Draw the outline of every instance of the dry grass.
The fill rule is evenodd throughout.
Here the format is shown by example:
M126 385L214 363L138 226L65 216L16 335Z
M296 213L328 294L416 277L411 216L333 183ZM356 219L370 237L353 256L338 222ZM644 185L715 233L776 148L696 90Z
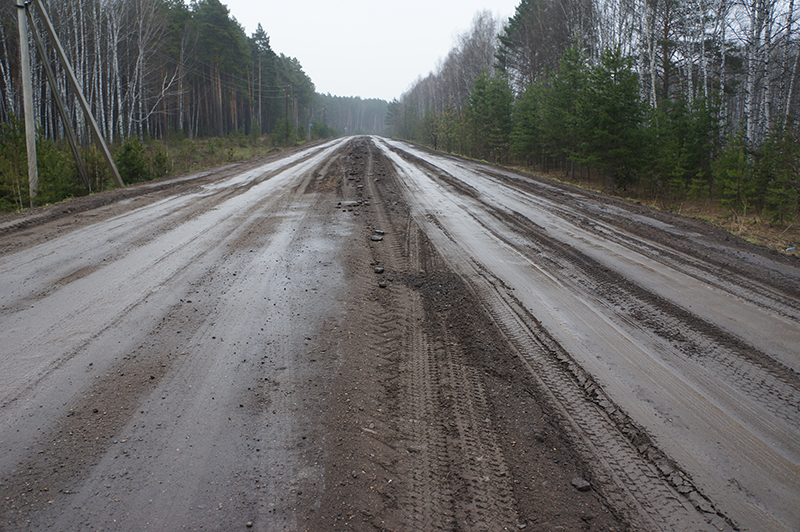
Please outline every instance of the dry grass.
M721 227L733 234L741 237L750 242L777 250L783 253L800 256L800 252L797 248L800 244L800 227L797 223L783 224L771 224L761 218L754 213L746 216L734 216L731 211L720 206L719 201L695 202L685 201L675 213L705 220ZM794 251L786 251L794 247Z
M171 174L183 174L228 163L237 162L261 156L276 150L267 136L253 142L246 137L224 139L215 138L209 139L185 140L167 145L167 152L169 160ZM164 149L164 144L154 145L158 149Z

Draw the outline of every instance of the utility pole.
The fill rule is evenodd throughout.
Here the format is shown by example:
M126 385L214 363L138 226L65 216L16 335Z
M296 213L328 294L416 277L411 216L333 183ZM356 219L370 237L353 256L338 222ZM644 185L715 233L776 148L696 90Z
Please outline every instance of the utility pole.
M109 149L92 114L87 101L78 83L77 79L60 42L56 34L49 17L40 0L32 0L38 9L44 23L45 28L54 45L60 61L71 85L77 96L84 113L89 124L94 138L97 145L108 166L114 180L118 187L122 188L125 186L114 162Z
M38 191L38 169L36 153L36 133L33 100L33 94L27 20L25 11L29 8L27 4L15 4L17 8L20 42L21 70L23 82L23 100L26 135L30 206L34 207L34 200Z
M69 144L76 162L77 169L88 191L91 193L91 184L79 148L77 138L72 125L60 92L58 86L56 78L49 61L44 45L37 28L33 20L31 11L26 9L29 27L41 59L47 79L51 87L55 103L61 117Z

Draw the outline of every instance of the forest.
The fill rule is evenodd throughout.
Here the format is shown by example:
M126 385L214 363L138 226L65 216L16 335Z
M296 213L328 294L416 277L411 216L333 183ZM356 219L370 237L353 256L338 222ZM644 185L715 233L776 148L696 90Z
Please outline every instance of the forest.
M488 12L479 13L435 71L417 80L402 97L390 103L387 116L390 134L440 149L490 161L519 164L575 179L598 179L606 191L634 197L669 208L687 199L719 201L736 219L753 214L766 223L789 224L797 217L800 194L800 131L797 124L799 47L794 0L522 0L512 18L500 22Z
M387 134L465 156L527 167L575 179L600 180L604 189L670 208L686 199L719 201L736 218L752 215L774 224L791 224L797 216L800 199L800 131L797 122L800 53L795 0L521 0L512 17L500 21L487 11L479 13L433 72L415 81L401 97L391 102L318 93L298 59L273 52L268 33L260 24L250 37L219 0L40 0L46 9L126 183L147 179L190 168L193 154L202 153L206 164L253 156L263 149L342 134ZM83 116L50 44L46 41L46 58L31 54L41 182L37 202L41 204L113 186L91 139ZM31 204L27 189L16 6L10 1L0 6L0 212L19 210ZM64 139L66 128L54 105L54 90L65 96L91 177L88 188L79 178ZM56 88L46 82L44 61L55 66ZM32 23L39 24L34 8Z
M317 94L311 78L305 73L298 59L273 52L268 34L260 24L250 37L219 0L196 0L187 5L183 0L40 0L46 10L103 135L114 151L114 158L126 183L162 176L175 166L174 146L183 146L179 153L204 152L207 162L219 162L234 157L234 150L251 155L257 151L243 149L261 143L284 146L307 140L347 133L384 133L386 101ZM43 59L30 39L35 115L39 130L37 151L41 178L37 204L47 203L89 191L77 175L71 153L64 143L65 125L55 106L53 90L63 95L91 177L91 190L96 191L112 185L94 147L84 117L45 32L40 29L47 52ZM19 210L29 205L22 105L17 7L14 2L3 2L0 8L0 212ZM43 60L53 65L57 87L48 84ZM30 5L31 23L41 27L41 17L34 5Z

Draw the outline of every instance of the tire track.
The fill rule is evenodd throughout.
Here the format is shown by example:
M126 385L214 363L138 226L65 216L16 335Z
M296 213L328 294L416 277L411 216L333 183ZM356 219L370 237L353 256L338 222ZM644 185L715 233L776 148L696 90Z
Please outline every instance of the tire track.
M615 316L617 321L634 332L644 331L660 340L659 353L668 362L677 367L683 367L688 379L701 380L701 376L690 369L696 363L727 383L732 393L743 395L781 423L800 431L800 378L777 361L728 333L617 274L604 268L590 257L551 238L520 214L509 216L489 205L484 206L504 223L505 233L483 224L497 238L513 246L531 262L556 274L563 283L584 294L587 299L597 300ZM536 233L538 247L533 247L522 235ZM773 424L764 423L760 430L773 431ZM780 438L786 441L793 439L789 433Z
M416 218L427 233L442 235L434 240L448 247L448 263L475 292L475 300L480 301L525 365L542 393L559 414L574 444L595 473L594 483L612 505L638 530L733 530L732 525L692 483L690 478L653 445L646 433L640 429L607 397L593 380L548 334L497 278L485 271L468 256L429 210ZM563 269L563 264L557 262L550 271ZM427 177L434 179L441 178L423 170ZM502 240L516 248L509 240L495 233ZM403 168L403 162L393 159L393 163ZM400 170L412 173L420 168Z
M477 371L464 363L461 347L442 323L430 330L425 324L436 317L422 318L426 313L421 287L436 281L436 271L444 268L444 263L433 253L416 224L400 206L377 201L375 227L389 228L380 247L380 263L395 266L410 281L392 287L390 308L397 309L396 322L407 326L398 330L401 349L396 353L399 373L398 390L399 429L405 451L398 468L412 472L400 503L406 517L404 529L423 530L508 530L517 528L519 521L514 505L513 491L501 448L494 434L489 417L486 394ZM366 169L368 198L382 198L375 180L376 148L369 142Z
M466 501L458 506L457 521L466 524L467 529L480 530L499 530L519 521L513 509L513 494L507 482L494 482L498 478L505 479L509 476L501 448L490 423L488 403L482 381L476 369L463 363L458 354L459 347L443 326L441 333L442 342L437 342L434 359L440 361L442 389L440 400L443 404L443 411L452 412L449 429L454 432L458 444L449 449L449 457L452 462L462 462L462 477L460 481L465 487Z
M773 419L768 421L761 416L751 416L761 432L773 434L789 448L797 448L800 425L800 377L779 362L740 339L669 301L626 279L580 251L554 239L547 232L520 213L482 201L482 208L500 223L492 226L473 213L473 218L487 231L516 249L531 262L554 274L566 285L594 300L620 324L639 336L643 333L657 339L657 350L665 361L702 386L716 386L703 376L707 373L725 381L729 389L722 392L729 396L742 395ZM638 252L642 248L657 260L705 281L711 272L699 273L700 262L689 257L679 263L679 255L636 238L635 244L605 223L593 223L583 220L582 227L587 224L604 238L614 241ZM797 301L792 301L765 287L759 292L745 290L743 281L736 276L726 275L722 279L735 276L738 282L720 289L734 293L765 308L775 308L780 314L795 320L800 309ZM400 150L399 155L413 164L419 164L430 178L467 197L474 198L478 195L475 190L443 169ZM486 171L487 176L499 185L518 190L527 190L535 185L517 180L509 184L510 179L494 171ZM580 216L553 202L542 200L540 205L558 216L574 222ZM722 283L718 274L709 284L718 287ZM693 369L694 364L702 367L708 372L698 372ZM739 409L741 401L730 401ZM536 241L531 241L530 234L536 235ZM578 209L589 209L584 205Z
M404 504L407 515L409 529L420 530L451 530L455 526L453 495L445 481L449 476L447 454L447 444L436 411L436 391L434 387L440 380L439 372L420 328L415 326L407 335L406 340L410 357L401 363L400 374L405 376L401 384L402 394L411 400L401 416L402 421L401 430L407 442L408 455L406 469L414 472L406 489ZM410 313L422 313L419 297L412 294L409 309Z
M579 201L586 192L578 190L567 190L567 186L555 182L546 184L539 183L533 178L482 166L482 175L491 179L499 185L529 196L542 197L539 206L583 229L650 258L720 290L728 292L742 299L796 321L800 319L800 300L786 293L797 293L793 281L777 270L772 270L759 282L753 282L754 274L764 274L734 257L721 255L720 250L703 246L703 259L698 258L690 252L695 239L688 239L681 233L664 230L659 233L660 240L668 245L656 245L648 241L653 235L645 231L647 223L630 223L644 218L633 205L623 204L613 198L607 198L608 204L600 208L590 201ZM780 278L783 282L781 289L789 288L791 292L776 290ZM448 174L448 183L459 181ZM685 224L698 222L681 220ZM564 207L565 202L569 204L569 209ZM666 227L671 224L662 222Z
M610 400L601 389L557 344L512 295L484 273L485 285L475 287L488 307L488 311L535 376L569 425L576 445L596 472L596 481L617 507L633 509L626 516L638 530L733 530L720 512L690 484L688 476L679 472ZM676 474L674 483L660 471L652 458L660 462L665 473ZM691 499L699 501L694 506Z
M477 371L463 362L460 347L442 324L437 335L432 336L418 325L420 321L411 318L412 327L406 334L407 349L404 360L400 363L401 387L408 402L403 414L402 431L409 450L406 468L414 471L407 493L406 501L409 515L409 530L509 530L517 527L518 523L509 476L501 448L495 437L489 417L486 395ZM422 300L416 292L409 292L407 302L409 316L425 315Z

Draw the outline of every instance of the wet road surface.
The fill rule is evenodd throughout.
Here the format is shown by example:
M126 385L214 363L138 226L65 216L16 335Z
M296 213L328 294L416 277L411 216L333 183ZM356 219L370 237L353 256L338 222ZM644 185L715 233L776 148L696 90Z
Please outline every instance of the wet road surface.
M0 222L0 530L334 530L501 530L505 529L796 530L800 525L800 264L696 222L491 166L437 154L387 139L360 137L334 140L276 156L136 189L123 198L72 209L67 205Z

